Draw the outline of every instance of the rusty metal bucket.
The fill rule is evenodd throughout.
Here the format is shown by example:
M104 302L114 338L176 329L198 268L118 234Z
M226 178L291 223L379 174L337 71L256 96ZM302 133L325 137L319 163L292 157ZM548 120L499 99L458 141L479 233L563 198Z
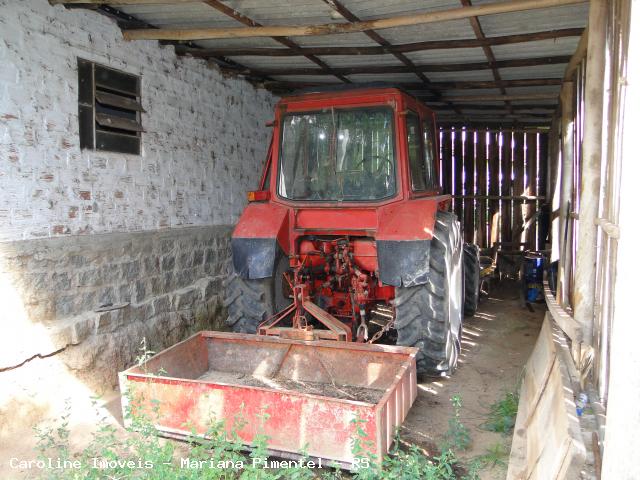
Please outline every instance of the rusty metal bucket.
M155 355L143 364L120 373L123 411L127 411L128 401L135 396L135 408L157 412L157 427L163 435L181 439L188 437L192 430L203 436L213 419L224 420L227 432L234 428L234 418L241 416L244 422L236 432L243 443L250 446L257 433L267 435L269 452L275 456L296 459L304 452L312 459L336 463L346 468L353 468L352 440L357 437L354 419L362 420L361 426L371 443L370 452L382 458L392 443L396 427L402 423L417 395L415 348L326 341L312 342L244 334L204 331Z

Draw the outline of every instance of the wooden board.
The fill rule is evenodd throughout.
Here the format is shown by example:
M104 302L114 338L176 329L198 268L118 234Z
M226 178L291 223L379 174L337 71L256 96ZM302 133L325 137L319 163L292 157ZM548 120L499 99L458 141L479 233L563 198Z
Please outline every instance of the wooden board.
M500 158L500 170L501 174L500 189L500 196L513 196L511 173L512 171L513 157L511 148L511 144L514 133L508 132L501 135ZM512 237L511 220L512 216L511 207L512 200L501 200L501 242L512 242Z
M489 155L488 159L489 165L489 195L494 197L500 195L500 163L498 137L499 133L492 132L489 136L490 143L489 146ZM500 200L489 200L489 207L490 241L490 247L500 240Z
M484 196L488 195L487 186L487 169L486 142L487 132L481 129L477 134L476 157L475 156L477 185L476 191L477 195ZM479 199L476 203L477 212L476 216L477 220L476 225L476 243L482 248L486 248L490 246L488 242L489 235L489 231L487 219L487 199Z
M452 194L458 196L463 194L463 149L462 132L456 130L454 137L452 163L453 187ZM457 197L453 203L453 209L459 220L463 220L463 201Z
M513 196L525 195L525 177L526 173L525 168L525 133L515 133L513 136L512 159L512 170L513 174L512 187ZM521 243L525 237L521 234L524 222L523 215L526 204L521 202L511 201L512 217L512 222L510 226L511 236L512 242Z
M576 479L585 460L586 452L575 410L575 403L572 379L566 361L571 357L562 350L568 348L566 343L561 340L562 331L554 324L551 316L547 314L534 349L527 363L521 388L519 406L507 475L507 480L523 480Z
M474 162L475 152L475 131L467 131L465 137L463 151L463 158L464 176L463 183L464 195L468 197L475 195L474 186L474 182L476 175ZM463 237L465 242L474 243L475 221L475 202L473 198L465 198L463 205Z

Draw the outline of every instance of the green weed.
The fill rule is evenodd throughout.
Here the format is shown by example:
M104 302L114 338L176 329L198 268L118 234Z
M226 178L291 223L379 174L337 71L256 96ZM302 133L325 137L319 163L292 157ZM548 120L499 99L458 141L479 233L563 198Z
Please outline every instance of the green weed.
M463 404L460 395L455 395L451 397L451 402L453 409L453 415L449 418L448 425L448 429L444 436L444 442L441 447L442 451L452 450L455 451L463 451L469 448L471 440L468 428L463 425L460 419L460 412Z
M489 412L487 421L483 425L484 428L490 431L508 434L512 431L515 424L516 417L518 408L519 396L517 392L507 392L503 398L489 406Z

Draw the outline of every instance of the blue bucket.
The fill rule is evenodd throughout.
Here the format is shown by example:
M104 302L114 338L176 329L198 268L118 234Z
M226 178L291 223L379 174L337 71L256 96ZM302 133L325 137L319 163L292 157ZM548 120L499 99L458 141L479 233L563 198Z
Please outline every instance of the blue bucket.
M543 298L543 287L544 261L544 256L541 252L528 251L524 253L523 267L524 272L522 280L526 301L531 303L541 301Z

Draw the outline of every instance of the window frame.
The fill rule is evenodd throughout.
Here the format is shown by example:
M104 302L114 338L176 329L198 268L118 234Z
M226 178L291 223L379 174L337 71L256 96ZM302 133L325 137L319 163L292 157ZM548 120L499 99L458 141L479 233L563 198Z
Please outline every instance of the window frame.
M399 186L401 181L400 173L401 167L398 161L398 148L396 136L397 131L396 122L396 115L397 113L393 107L388 105L371 104L363 105L354 104L337 107L306 110L294 110L285 112L280 116L278 127L279 131L277 148L278 152L276 173L274 181L275 183L275 193L277 198L287 203L300 204L307 203L318 204L352 203L357 204L374 204L386 202L397 197L402 190ZM279 185L280 177L282 172L283 148L282 149L286 119L291 116L299 116L321 114L332 110L337 111L362 110L382 110L390 113L391 122L390 123L391 130L390 135L391 140L392 158L394 169L394 184L393 192L383 197L376 199L292 199L281 195Z
M89 150L141 155L142 137L142 115L145 111L141 105L141 77L78 57L78 113L80 148Z
M439 186L437 181L438 175L436 167L436 146L435 131L433 130L434 124L432 116L423 114L411 108L410 108L404 116L405 126L405 138L407 153L407 163L409 190L412 194L422 195L439 191ZM421 166L426 166L426 148L424 135L425 131L425 124L430 124L431 142L432 146L431 151L432 155L431 162L431 169L432 175L428 183L425 175L425 187L420 189L415 188L414 184L411 160L409 157L409 143L408 120L409 116L414 116L418 120Z

